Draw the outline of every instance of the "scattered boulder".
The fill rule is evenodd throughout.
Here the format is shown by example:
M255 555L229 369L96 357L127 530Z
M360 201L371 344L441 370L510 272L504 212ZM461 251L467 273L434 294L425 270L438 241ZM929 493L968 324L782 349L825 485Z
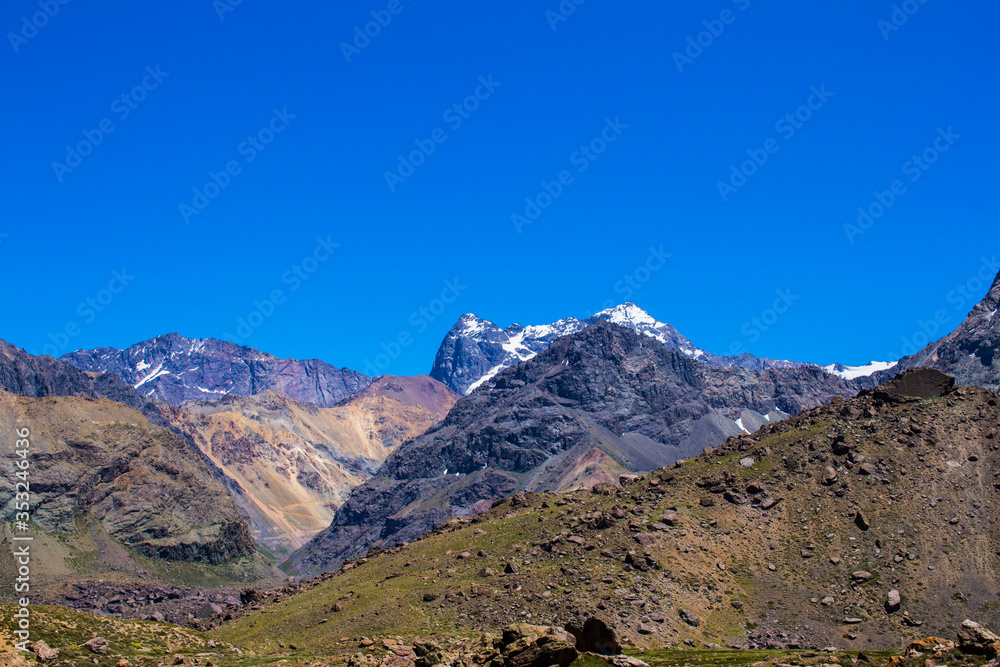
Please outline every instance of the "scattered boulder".
M910 655L921 653L947 651L955 648L955 643L938 637L928 637L910 643L907 647L907 654Z
M730 490L726 490L723 495L724 499L733 504L740 505L747 504L748 500L747 496L745 494L736 492Z
M92 653L100 655L107 655L109 652L108 642L102 637L98 636L91 639L84 643L83 647L88 649Z
M886 595L886 608L890 613L899 610L901 603L901 597L899 591L895 589L889 590Z
M243 590L240 594L240 603L245 605L264 601L264 594L254 589L250 588Z
M679 611L679 615L682 621L693 627L698 627L700 624L700 618L692 611L687 609L681 608Z
M601 655L600 657L602 660L615 667L649 667L648 664L636 658L624 655Z
M873 575L869 572L862 570L859 570L852 572L851 576L854 581L860 583L866 582L872 579Z
M219 604L206 602L195 609L194 614L195 618L202 619L210 618L215 614L223 614L223 609Z
M855 515L854 523L860 530L865 531L869 530L870 524L859 510Z
M59 654L59 649L49 647L46 642L40 640L32 643L31 647L38 659L38 660L43 662L53 660L57 658Z
M633 538L637 543L644 547L649 547L655 543L655 537L650 533L637 533Z

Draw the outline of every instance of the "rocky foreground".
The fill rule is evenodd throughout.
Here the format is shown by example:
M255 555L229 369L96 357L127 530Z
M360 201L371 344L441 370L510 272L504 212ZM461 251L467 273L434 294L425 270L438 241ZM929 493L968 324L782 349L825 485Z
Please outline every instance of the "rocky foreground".
M15 636L14 607L0 607L0 664L4 667L28 667L33 664L132 667L244 667L267 665L294 667L497 667L580 667L593 666L638 667L686 665L768 667L800 666L805 667L937 667L947 665L974 667L998 667L1000 654L1000 636L972 620L963 621L954 640L931 636L912 641L900 652L838 651L832 648L817 650L781 651L714 650L648 651L622 646L615 632L600 618L588 618L583 624L560 627L515 623L498 632L453 638L345 637L323 651L302 650L293 643L277 642L278 650L270 653L256 652L186 629L167 624L126 621L76 614L48 606L31 609L36 628L34 640L18 644Z

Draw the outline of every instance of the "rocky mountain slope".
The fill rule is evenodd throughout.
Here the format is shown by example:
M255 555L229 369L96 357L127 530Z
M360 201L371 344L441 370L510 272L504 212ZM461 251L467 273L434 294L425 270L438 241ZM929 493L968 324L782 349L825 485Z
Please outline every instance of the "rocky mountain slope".
M472 633L520 621L569 627L593 615L604 619L627 643L653 649L665 646L824 647L860 650L895 649L908 638L951 635L964 618L976 618L989 627L999 626L1000 562L996 547L1000 522L1000 438L998 395L979 388L954 388L953 379L926 369L902 375L876 390L810 410L747 435L737 436L695 458L648 475L556 496L519 493L476 516L455 519L415 542L374 553L306 584L307 590L279 604L256 610L222 633L227 640L275 650L277 638L306 649L336 644L338 637Z
M469 394L504 369L533 357L559 337L578 332L602 320L635 330L662 343L669 349L675 349L692 358L712 366L745 368L751 370L764 370L774 367L794 367L810 365L800 362L755 357L748 353L732 356L715 355L698 348L670 324L659 322L633 303L627 303L598 313L587 319L566 318L549 325L529 325L513 324L504 329L471 313L463 315L446 336L438 350L430 375L461 394ZM862 378L891 364L885 364L866 367L849 367L835 364L823 368L826 372L848 379Z
M349 495L351 489L373 476L386 457L402 442L419 435L444 418L456 398L446 387L428 377L404 378L385 376L376 379L366 390L335 407L321 408L269 391L251 397L227 396L217 401L190 401L182 407L163 405L160 409L169 427L189 437L191 443L216 467L249 522L259 543L267 547L275 557L283 558L330 524L335 511Z
M38 539L58 543L52 548L64 558L51 557L52 575L66 574L66 563L80 557L79 542L108 542L107 550L130 562L131 557L116 545L122 545L146 558L216 564L253 555L256 547L249 529L224 487L215 480L205 464L173 433L146 420L138 411L107 400L76 397L33 398L0 392L0 443L5 469L15 470L15 428L30 429L29 471L31 520L40 533ZM6 517L15 517L14 475L5 475L0 483L0 504ZM103 563L104 569L117 569L113 563Z
M816 367L772 368L764 371L708 366L649 337L606 321L600 321L578 333L560 338L528 361L500 372L480 390L460 400L441 424L403 446L386 460L377 477L354 490L329 527L291 557L285 567L292 573L311 573L337 566L345 558L364 552L370 545L411 540L451 517L483 511L492 500L523 490L546 491L587 486L617 478L623 471L646 471L701 452L705 447L839 396L854 395L856 387Z
M370 377L346 368L340 369L317 359L307 360L281 359L255 349L216 339L189 339L176 334L166 334L134 345L124 350L105 348L75 351L60 358L83 370L115 374L145 396L153 397L175 404L194 399L211 400L229 394L244 396L258 394L268 390L277 391L298 401L313 403L321 407L329 407L367 387L371 381Z
M900 361L901 368L927 367L934 368L955 376L960 384L987 388L993 391L1000 391L1000 317L996 316L1000 304L1000 272L982 301L974 307L960 326L954 331L940 340L931 343L918 353Z

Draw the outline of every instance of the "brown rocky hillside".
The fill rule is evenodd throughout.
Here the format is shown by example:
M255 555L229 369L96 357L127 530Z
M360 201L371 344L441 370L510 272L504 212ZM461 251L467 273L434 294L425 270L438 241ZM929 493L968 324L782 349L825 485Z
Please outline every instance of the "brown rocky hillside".
M60 579L78 580L117 571L141 577L150 563L167 561L214 566L245 560L250 571L257 567L253 536L225 488L184 442L164 427L151 424L138 411L108 400L83 397L24 397L0 391L0 449L5 470L15 470L15 429L29 428L30 533L35 537L36 555L32 562L33 585ZM14 474L5 474L0 485L0 505L11 522L15 517ZM4 549L10 554L12 523L6 523L3 532ZM11 571L12 559L3 559L4 580Z

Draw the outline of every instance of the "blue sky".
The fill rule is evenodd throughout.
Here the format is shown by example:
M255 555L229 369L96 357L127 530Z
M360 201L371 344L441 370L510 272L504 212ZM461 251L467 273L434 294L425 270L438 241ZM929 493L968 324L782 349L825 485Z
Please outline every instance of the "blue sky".
M315 357L361 370L402 335L405 342L383 373L427 372L441 338L462 313L471 311L500 323L543 323L631 299L711 352L726 353L738 346L760 356L855 364L900 353L904 342L953 329L985 291L997 270L997 58L993 32L1000 15L995 2L813 2L792 8L750 0L691 3L633 2L430 3L419 0L279 3L187 0L155 5L12 0L0 11L3 113L0 266L4 283L2 338L36 352L127 345L167 331L194 337L231 335L278 356ZM787 298L785 313L771 317L778 290ZM859 206L875 215L857 227Z

